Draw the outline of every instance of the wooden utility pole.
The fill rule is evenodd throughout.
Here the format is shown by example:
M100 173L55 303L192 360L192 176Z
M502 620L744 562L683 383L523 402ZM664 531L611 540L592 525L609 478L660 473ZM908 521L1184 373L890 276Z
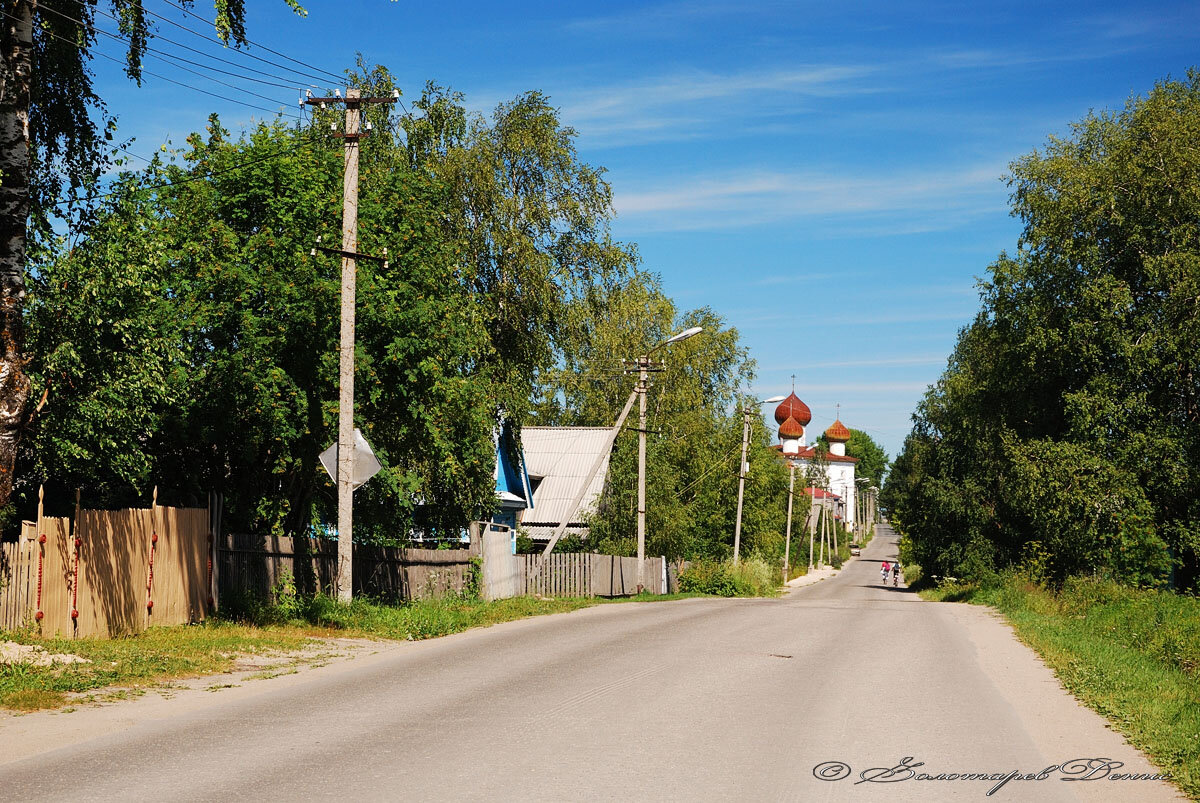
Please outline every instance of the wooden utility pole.
M360 132L362 103L394 103L395 97L362 97L359 89L347 89L345 98L338 97L308 98L305 103L324 108L326 104L345 104L344 131L339 135L344 141L342 246L338 253L342 256L339 355L339 413L336 487L338 495L338 555L336 581L337 597L342 603L352 600L353 563L352 531L355 452L354 433L354 378L356 271L356 260L364 256L357 253L358 229L359 140L366 134ZM328 252L335 249L320 248Z

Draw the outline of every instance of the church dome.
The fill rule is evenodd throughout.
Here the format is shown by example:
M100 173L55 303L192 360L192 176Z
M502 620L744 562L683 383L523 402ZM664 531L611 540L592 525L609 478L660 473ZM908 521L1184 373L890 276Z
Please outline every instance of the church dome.
M798 440L804 438L804 428L795 418L789 417L780 424L778 431L780 440Z
M777 423L783 425L789 418L794 419L801 426L807 426L811 420L811 412L808 406L793 393L783 400L775 410L774 416Z
M846 442L851 438L851 433L839 419L834 422L824 433L827 440L831 442Z

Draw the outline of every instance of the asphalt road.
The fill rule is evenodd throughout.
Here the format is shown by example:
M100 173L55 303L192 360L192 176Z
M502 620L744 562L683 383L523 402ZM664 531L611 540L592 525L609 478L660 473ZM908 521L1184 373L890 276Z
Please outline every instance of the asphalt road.
M1022 775L1002 784L991 800L1175 800L1178 793L1160 781L1104 779L1094 763L1090 780L1064 782L1065 772L1043 770L1077 759L1109 759L1125 763L1112 772L1156 772L1135 751L1061 690L1051 674L985 608L924 602L904 588L880 587L879 561L896 555L894 537L886 530L837 576L772 600L702 600L605 606L518 622L426 642L391 645L372 656L214 693L198 691L169 700L124 703L62 714L39 714L0 721L0 798L11 800L748 800L983 800L999 780L916 778L916 773Z

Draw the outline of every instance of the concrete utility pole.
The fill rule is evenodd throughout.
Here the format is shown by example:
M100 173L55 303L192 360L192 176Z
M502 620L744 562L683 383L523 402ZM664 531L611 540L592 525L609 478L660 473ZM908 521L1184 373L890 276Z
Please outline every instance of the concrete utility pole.
M748 403L743 409L744 421L743 439L741 453L741 462L739 466L739 479L737 509L735 527L734 550L733 561L735 565L740 561L740 540L745 480L749 469L747 456L751 431L751 416L755 411L755 407ZM775 396L753 403L757 405L780 402L784 400L784 396Z
M646 515L646 455L648 375L650 371L663 371L662 363L655 367L651 361L651 355L657 350L673 343L680 342L701 333L704 327L692 327L674 335L635 359L639 379L635 391L639 396L639 433L638 468L637 533L638 548L637 561L637 591L640 595L644 589L644 574Z
M637 593L641 594L644 588L644 564L646 517L646 483L647 407L648 373L650 366L649 354L638 357L638 381L636 389L639 397L638 458L639 471L637 493Z
M748 405L743 410L744 423L741 456L739 467L739 478L735 528L734 549L733 561L735 565L739 562L740 554L740 538L745 479L748 472L747 455L749 442L751 409Z
M815 484L810 482L810 507L808 519L810 539L810 547L808 553L808 569L811 573L814 567L813 555L814 547L814 537L816 524L815 520L816 512L816 505Z
M352 598L353 551L352 530L355 452L354 435L354 376L356 273L356 260L365 256L357 253L358 229L359 140L368 134L360 132L361 104L396 102L396 97L362 97L360 90L351 88L346 90L346 97L307 98L305 103L323 108L327 105L345 104L344 132L339 135L344 141L342 245L340 251L324 248L318 250L338 253L342 256L339 357L339 412L337 473L338 511L338 555L336 581L337 596L340 601L350 602Z
M786 528L785 551L783 564L783 582L786 584L788 580L790 553L790 544L792 524L794 488L795 480L795 463L789 459L789 486Z

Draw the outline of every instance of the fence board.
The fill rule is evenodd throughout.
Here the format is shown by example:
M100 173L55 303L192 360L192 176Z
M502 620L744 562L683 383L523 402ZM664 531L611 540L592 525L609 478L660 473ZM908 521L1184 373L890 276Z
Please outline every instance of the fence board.
M42 552L42 581L41 608L44 617L40 623L41 635L71 637L73 630L73 621L70 616L74 548L70 520L66 518L42 517L39 535L46 535L46 544L34 543L34 558L36 562L38 551ZM36 588L33 607L37 607Z
M139 632L150 624L171 625L200 620L207 609L207 555L208 511L159 507L155 511L135 509L116 511L80 510L73 529L69 519L44 517L38 522L23 522L21 539L15 544L0 544L0 629L15 629L31 621L38 605L39 558L41 562L41 633L46 636L103 637ZM154 549L154 582L149 590L151 543L155 532L159 537ZM73 606L80 613L77 621L70 616ZM44 545L38 541L41 534L47 537ZM156 602L152 609L147 604L151 598ZM76 558L76 538L80 541Z
M203 620L207 612L207 581L208 511L204 509L187 509L159 506L154 509L158 520L155 524L159 538L155 551L154 580L152 591L154 606L148 617L149 624L168 624L191 623Z
M0 629L13 630L22 627L32 615L32 603L28 594L28 573L29 562L28 555L32 553L32 541L23 538L17 542L0 544L0 605Z
M267 597L273 595L281 579L290 572L298 593L307 595L332 590L336 572L336 542L332 540L232 534L224 537L218 547L220 593L247 593L254 596ZM469 582L472 558L477 554L469 549L431 550L359 545L354 550L354 593L390 601L399 601L461 592Z

